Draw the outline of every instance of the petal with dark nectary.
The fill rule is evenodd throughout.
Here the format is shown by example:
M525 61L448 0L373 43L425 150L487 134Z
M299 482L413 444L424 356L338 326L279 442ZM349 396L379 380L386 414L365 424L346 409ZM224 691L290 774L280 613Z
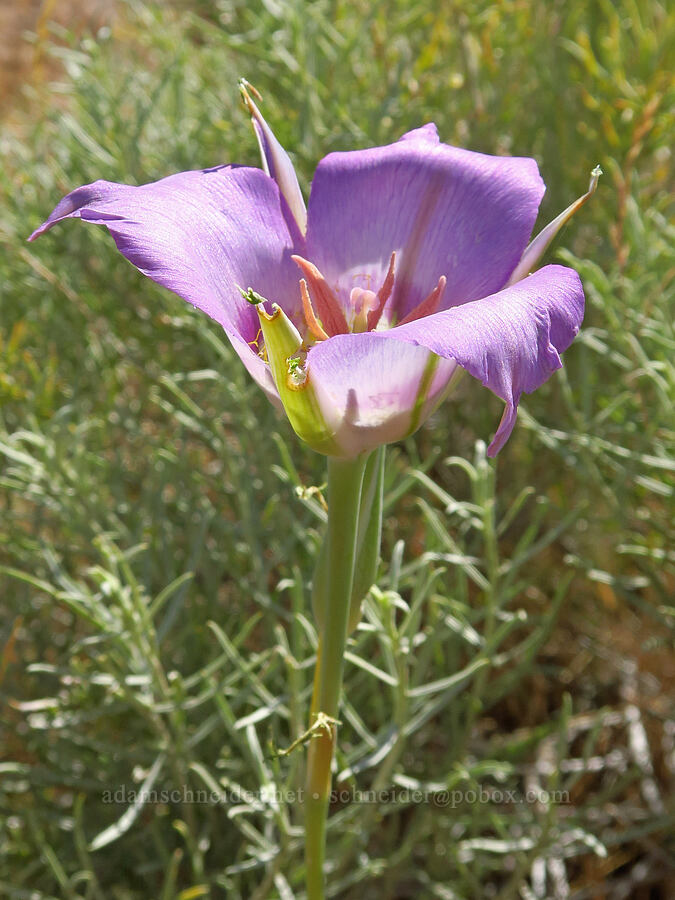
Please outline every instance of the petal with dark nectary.
M443 357L454 360L506 402L507 406L497 432L489 448L490 455L495 455L508 439L515 423L517 404L522 393L534 391L561 365L560 355L571 343L579 330L584 315L584 292L576 271L552 264L494 295L420 319L381 334L386 340L405 341L426 348Z
M331 285L338 285L345 307L352 287L375 289L384 281L392 251L396 253L396 276L393 295L388 305L399 321L421 303L442 275L448 279L442 302L444 308L466 303L501 290L522 255L532 231L544 187L534 159L488 156L437 143L434 126L424 126L392 145L359 151L332 153L320 162L314 177L308 208L307 253Z
M294 252L303 252L303 239L294 224L276 184L260 170L241 167L221 167L213 169L180 173L149 184L133 186L100 181L79 188L67 195L30 239L34 238L65 218L78 217L87 222L104 225L112 235L121 253L143 273L176 293L220 323L229 334L240 356L255 355L255 348L246 346L255 339L260 327L254 309L242 297L237 286L250 287L268 299L277 302L292 318L302 313L296 266L290 258ZM254 358L248 361L249 372L269 391L269 378Z

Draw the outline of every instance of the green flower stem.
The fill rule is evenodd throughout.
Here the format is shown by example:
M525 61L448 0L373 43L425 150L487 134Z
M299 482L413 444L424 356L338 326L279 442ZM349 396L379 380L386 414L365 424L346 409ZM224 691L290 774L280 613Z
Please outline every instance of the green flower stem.
M361 619L362 613L361 606L375 580L379 559L381 541L385 458L386 447L383 445L370 455L365 470L360 508L357 548L348 626L348 635L356 628Z
M350 461L328 457L328 524L326 540L326 577L323 583L322 618L315 674L310 726L314 724L320 713L331 720L337 719L343 677L344 655L352 594L359 525L361 495L367 455ZM337 735L335 723L324 725L310 740L308 753L305 806L305 847L307 900L324 900L324 867L327 818L331 785L331 766Z
M379 559L382 525L384 471L386 446L382 446L370 454L366 462L361 495L354 572L347 634L351 634L361 619L361 606L375 580ZM325 623L324 610L327 595L328 573L328 557L327 538L322 543L318 556L313 580L312 601L313 612L318 631L322 632Z

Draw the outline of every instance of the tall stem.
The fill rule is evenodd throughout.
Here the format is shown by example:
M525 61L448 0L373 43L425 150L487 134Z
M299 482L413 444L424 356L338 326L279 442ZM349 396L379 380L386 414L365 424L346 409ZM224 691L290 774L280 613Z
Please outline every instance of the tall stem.
M344 656L354 575L362 484L367 457L363 456L351 461L328 458L328 526L326 539L327 577L322 585L325 595L322 599L323 613L315 676L311 716L312 724L320 713L332 720L337 718L342 685ZM307 900L324 900L324 867L327 817L331 785L331 766L336 740L336 726L331 724L320 730L310 741L308 754L305 805L305 847Z

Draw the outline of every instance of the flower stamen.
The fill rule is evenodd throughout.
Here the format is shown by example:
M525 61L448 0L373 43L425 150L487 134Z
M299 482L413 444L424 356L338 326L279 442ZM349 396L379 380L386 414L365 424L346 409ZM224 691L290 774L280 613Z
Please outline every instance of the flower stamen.
M434 314L438 309L447 281L446 276L441 276L436 286L426 298L422 301L401 320L397 325L404 325L421 318Z
M394 250L391 255L388 270L383 283L377 293L377 302L369 311L367 317L367 325L366 330L371 331L375 329L379 322L385 306L392 292L394 283L396 254Z
M307 326L311 334L319 341L327 340L329 336L324 330L315 315L310 298L306 280L301 278L300 283L301 294L304 314Z
M343 311L338 300L318 268L309 261L298 255L293 255L292 258L300 268L305 276L308 289L308 296L311 290L323 331L326 336L349 333L348 325Z

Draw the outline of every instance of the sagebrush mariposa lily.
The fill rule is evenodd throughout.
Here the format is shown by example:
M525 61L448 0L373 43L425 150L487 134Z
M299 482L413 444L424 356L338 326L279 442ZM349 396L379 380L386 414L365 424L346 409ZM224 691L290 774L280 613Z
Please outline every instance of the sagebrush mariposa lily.
M263 159L263 169L231 165L181 173L138 187L101 181L78 188L64 198L31 240L65 218L75 217L107 227L122 254L151 279L172 290L219 322L248 371L273 401L283 404L298 435L317 451L344 459L412 434L446 396L461 367L505 401L504 413L488 453L498 453L513 430L520 395L537 389L561 364L560 356L577 334L583 317L584 293L576 271L554 264L529 274L559 227L594 191L597 171L588 192L527 246L545 187L533 159L489 156L441 144L434 124L426 124L385 147L329 154L316 167L307 210L290 159L274 136L244 85L242 91L253 120Z
M593 193L600 170L594 170L589 190L528 244L544 189L535 160L478 154L441 143L433 123L417 128L386 147L328 154L316 168L307 209L292 165L243 83L241 92L251 114L262 155L263 169L230 165L176 174L139 187L99 181L68 193L31 240L65 218L75 217L107 227L122 254L142 272L219 321L249 372L272 400L283 407L299 437L328 457L328 522L311 589L318 650L309 729L292 747L309 737L305 804L307 898L323 900L326 823L347 636L359 623L361 602L376 578L382 520L384 445L413 433L447 395L462 368L499 396L507 405L488 452L496 455L513 431L520 394L536 390L561 364L560 356L576 336L583 318L584 294L577 272L554 264L530 274L558 229Z

